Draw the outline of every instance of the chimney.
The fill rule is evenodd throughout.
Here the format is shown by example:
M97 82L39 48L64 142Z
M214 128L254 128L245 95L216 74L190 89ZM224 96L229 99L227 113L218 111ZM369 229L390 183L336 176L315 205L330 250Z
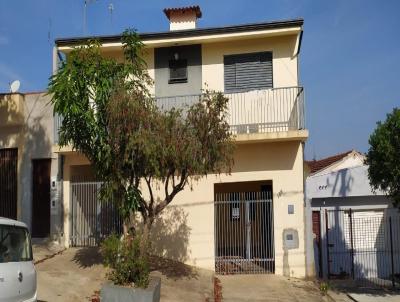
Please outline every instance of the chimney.
M163 10L170 22L170 31L182 30L191 29L195 29L196 27L197 19L201 18L202 14L199 6L188 6L190 7L172 8L167 8Z

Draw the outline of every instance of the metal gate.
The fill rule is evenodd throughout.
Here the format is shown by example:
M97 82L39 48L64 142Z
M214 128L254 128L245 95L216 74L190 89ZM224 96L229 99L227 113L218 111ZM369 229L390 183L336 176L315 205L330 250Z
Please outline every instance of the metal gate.
M17 219L17 175L18 153L18 149L14 148L15 149L0 149L0 217L4 217L13 219Z
M325 247L327 263L327 274L329 279L344 279L353 280L359 285L371 287L400 287L400 217L398 209L373 210L355 211L350 209L348 210L325 210L324 216L325 224Z
M265 192L227 193L215 194L215 269L217 274L243 274L266 273L274 273L275 269L274 248L273 213L272 192Z
M113 233L122 233L122 227L123 223L116 205L111 201L102 203L98 197L98 194L102 184L101 182L71 182L70 186L71 202L71 235L70 242L72 246L97 246L103 238Z

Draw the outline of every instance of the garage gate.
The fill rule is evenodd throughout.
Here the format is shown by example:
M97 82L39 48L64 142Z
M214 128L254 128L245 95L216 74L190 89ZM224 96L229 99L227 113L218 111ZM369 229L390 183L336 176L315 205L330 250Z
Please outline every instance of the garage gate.
M0 149L0 217L4 217L13 219L17 219L17 175L18 153L18 149L14 148L12 149Z
M71 221L71 233L70 242L71 246L78 246L82 247L95 246L99 245L102 239L113 233L122 234L123 223L118 210L113 201L103 202L99 199L99 193L102 183L100 182L94 181L92 182L71 182L70 187L71 201L70 199Z
M320 256L316 257L319 263L321 272L330 279L354 280L358 285L372 287L391 287L400 288L400 215L398 209L372 210L357 210L348 209L344 210L324 210L313 215L313 223L315 227L320 213L320 231L322 238L316 237L317 249Z
M256 192L224 193L216 194L215 199L215 268L217 274L237 274L274 273L275 269L274 248L272 193L270 190L265 192Z

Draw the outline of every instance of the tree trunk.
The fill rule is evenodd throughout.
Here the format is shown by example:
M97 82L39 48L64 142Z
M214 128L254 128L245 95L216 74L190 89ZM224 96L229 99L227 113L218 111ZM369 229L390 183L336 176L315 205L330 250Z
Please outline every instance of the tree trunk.
M153 221L153 219L152 218L148 218L145 222L144 220L143 231L141 237L140 248L140 252L141 256L147 258L148 254L149 243L151 228Z
M123 236L125 239L128 235L129 229L129 222L126 220L124 220L123 223Z

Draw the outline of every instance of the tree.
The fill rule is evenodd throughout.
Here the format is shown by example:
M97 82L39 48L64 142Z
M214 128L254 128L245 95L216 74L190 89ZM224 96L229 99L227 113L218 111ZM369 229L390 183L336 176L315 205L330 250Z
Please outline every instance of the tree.
M113 172L108 175L107 181L113 184L113 194L119 196L125 191L127 186L135 192L140 192L138 200L138 210L141 214L144 225L143 235L145 243L155 218L170 204L176 195L186 187L191 180L196 180L211 173L229 172L233 161L232 157L233 145L226 119L227 99L220 93L205 93L196 104L184 109L175 109L164 111L156 107L154 103L147 103L135 93L121 89L110 100L108 110L109 139L113 157L120 159L113 162L112 166ZM148 197L143 197L143 190L147 193Z
M379 189L385 192L392 199L395 206L400 207L400 109L394 107L392 113L388 114L385 123L378 122L376 128L369 138L369 142L370 146L367 155L366 162L369 166L368 170L370 183L375 190Z
M97 175L103 182L101 196L102 200L112 200L118 204L125 222L124 231L126 238L137 235L138 230L135 226L135 214L140 213L143 228L141 234L140 254L144 256L147 250L149 233L155 218L172 202L176 195L191 183L211 173L229 173L233 162L233 143L226 117L228 99L220 93L206 91L193 106L178 109L164 110L157 107L155 99L151 97L148 88L152 83L142 58L144 47L135 31L125 31L122 38L125 61L121 62L102 56L99 42L91 41L86 45L74 48L68 56L68 60L62 63L57 73L50 80L49 87L55 112L63 116L63 120L60 131L60 146L69 145L83 154L90 160Z

